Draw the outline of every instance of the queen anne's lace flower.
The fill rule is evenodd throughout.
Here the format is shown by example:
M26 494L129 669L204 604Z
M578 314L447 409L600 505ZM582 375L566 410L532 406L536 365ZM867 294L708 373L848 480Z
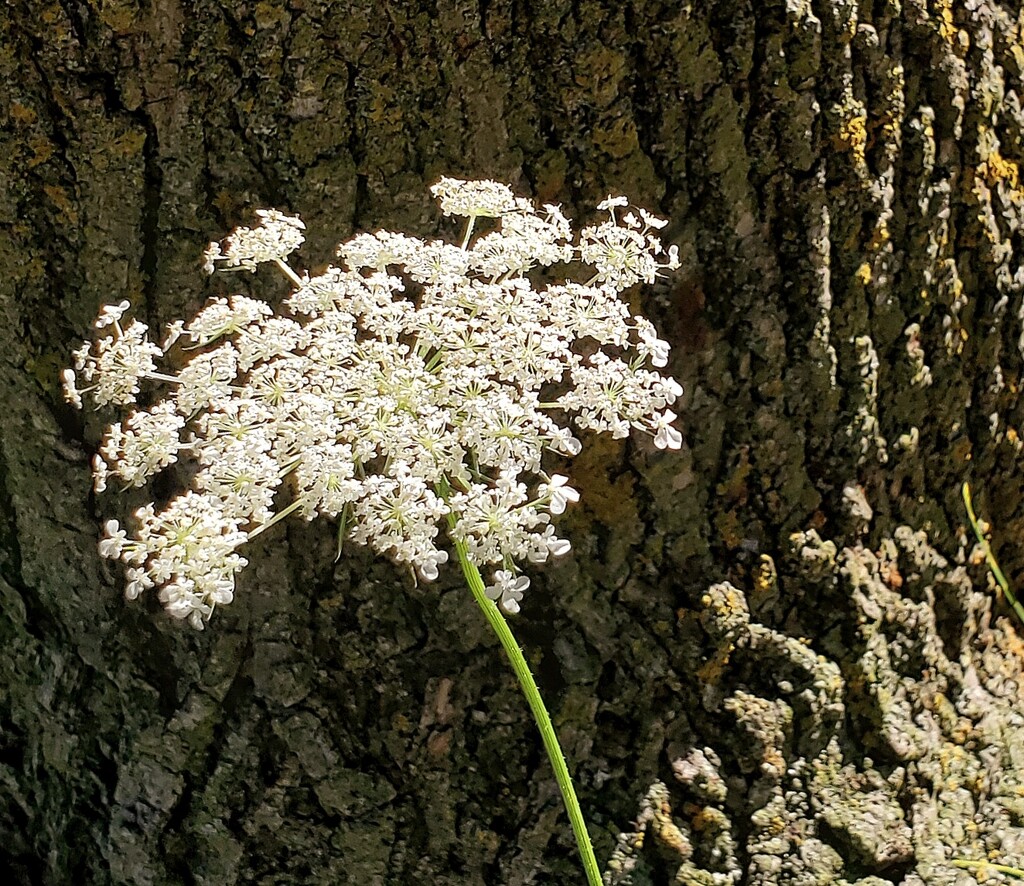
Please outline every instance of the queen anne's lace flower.
M506 185L491 181L465 181L445 177L431 187L431 193L439 199L442 211L446 215L454 215L469 218L481 216L497 218L516 209L518 203L513 193Z
M204 267L209 274L219 265L228 268L238 267L254 272L260 263L271 261L281 262L304 242L304 224L298 217L288 216L276 210L258 210L256 214L261 220L261 224L254 229L238 227L221 243L210 243L204 255Z
M486 588L486 594L492 600L498 603L506 612L514 614L520 611L520 602L525 591L529 587L530 581L526 576L517 576L514 572L506 570L497 570L494 575L494 584Z
M123 480L126 486L142 486L148 478L177 460L177 454L183 444L178 436L186 421L174 411L174 403L162 402L148 411L137 411L130 414L122 428L121 423L115 423L109 428L100 452L107 465L113 465L112 473Z
M583 229L577 246L569 222L555 205L537 209L500 183L443 179L432 189L446 215L462 215L470 222L462 247L386 232L358 235L337 249L344 265L314 276L293 271L284 261L303 241L303 222L273 210L261 211L256 228L240 228L205 252L207 271L276 264L294 285L279 315L265 302L242 295L213 299L191 321L171 323L162 348L149 341L144 324L124 320L129 303L104 306L95 325L103 336L79 349L61 379L68 401L80 407L83 393L127 412L110 426L93 464L94 487L101 492L110 480L137 486L185 454L191 462L191 488L161 507L151 504L137 511L132 532L108 520L99 552L124 564L129 600L154 587L168 612L200 629L216 607L233 600L235 574L247 563L237 552L241 545L295 510L308 520L320 514L340 520L349 538L408 565L425 581L434 580L449 556L439 538L442 525L476 565L494 569L487 595L507 612L517 612L529 582L519 566L567 554L571 543L556 535L552 520L581 498L564 475L544 473L548 453L573 457L582 446L565 420L574 416L576 427L626 436L633 428L649 436L657 449L679 449L683 443L670 407L682 392L675 380L656 371L669 364L669 345L618 297L621 290L679 264L674 247L665 255L655 233L666 224L643 210L628 211L626 198L610 197L600 205L610 220ZM530 269L578 261L592 266L591 283L562 282L538 287L525 275ZM157 371L156 360L179 342L184 365ZM481 216L500 220L471 243L472 222ZM150 386L144 408L135 406L143 384Z
M98 327L113 326L113 333L86 344L75 355L75 369L70 377L65 370L62 379L66 396L70 402L81 404L80 393L90 393L97 406L113 405L122 406L133 405L140 390L140 379L154 374L156 367L154 358L162 355L161 348L148 340L146 326L134 320L123 329L120 324L121 306L117 305L112 314L105 315L114 318ZM86 382L86 387L79 389L76 383L79 377Z

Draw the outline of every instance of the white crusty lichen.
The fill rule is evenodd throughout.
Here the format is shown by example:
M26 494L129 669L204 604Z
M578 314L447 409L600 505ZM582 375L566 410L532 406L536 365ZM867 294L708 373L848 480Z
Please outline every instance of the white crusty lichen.
M643 801L635 830L621 836L607 883L628 883L620 874L667 871L667 882L720 884L734 878L764 886L825 882L843 886L881 886L885 879L849 873L900 869L900 882L912 886L958 886L976 881L956 860L987 859L1018 869L1024 862L1024 830L1017 825L1024 812L1024 717L1018 711L1022 674L1009 619L997 616L984 565L963 543L944 555L923 530L900 524L869 546L866 521L842 548L811 529L792 535L793 557L781 561L780 576L793 600L805 599L811 617L835 620L836 630L823 631L813 650L796 636L756 623L746 602L749 593L726 581L709 587L703 598L698 620L712 646L700 703L712 717L727 717L736 727L699 736L692 748L677 751L672 762L673 781L656 783ZM985 882L1013 882L995 870L986 870ZM870 509L861 489L856 491L858 510ZM938 612L957 616L939 623Z
M931 371L925 361L925 352L921 342L921 329L920 324L915 322L911 324L903 331L907 339L906 348L914 373L910 382L916 386L930 386L933 380Z
M856 437L858 442L858 465L866 462L872 450L879 463L884 464L888 462L888 444L880 430L878 414L878 396L879 360L870 336L863 335L853 338L853 343L856 350L860 381L858 402L852 424L847 429L847 436Z

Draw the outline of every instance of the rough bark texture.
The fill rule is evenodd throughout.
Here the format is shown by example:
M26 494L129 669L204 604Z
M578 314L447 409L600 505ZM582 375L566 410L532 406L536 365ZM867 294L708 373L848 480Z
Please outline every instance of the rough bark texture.
M737 3L569 0L330 3L326 0L9 0L0 16L0 397L0 858L17 883L569 884L582 880L561 802L511 674L456 574L419 591L389 565L352 551L335 568L330 526L293 523L255 544L237 601L199 635L143 605L126 606L94 548L102 519L125 512L125 499L91 496L87 459L105 419L63 405L56 377L101 304L128 296L152 326L193 312L218 285L202 278L197 258L204 243L267 205L302 213L311 235L302 255L311 267L327 262L338 239L381 226L430 236L440 224L426 187L441 174L494 177L580 217L608 192L622 193L672 219L665 238L681 245L685 269L638 300L673 343L687 442L681 455L592 438L571 470L585 500L565 524L575 555L540 574L517 627L552 707L601 859L632 870L634 883L971 884L982 874L949 866L952 857L1024 863L1024 743L1019 626L993 595L983 568L968 564L960 483L970 478L1010 578L1021 571L1022 275L1024 20L1018 2L936 0Z

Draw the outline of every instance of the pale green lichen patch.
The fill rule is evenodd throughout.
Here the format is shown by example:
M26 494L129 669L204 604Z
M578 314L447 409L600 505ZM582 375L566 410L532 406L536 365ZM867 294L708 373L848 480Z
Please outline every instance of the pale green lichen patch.
M643 866L645 836L675 861L676 883L727 884L737 869L735 840L747 860L743 875L760 884L792 883L861 886L894 881L857 877L853 871L879 870L910 886L949 886L970 882L951 860L981 858L1014 865L1024 860L1024 831L1020 828L1024 774L1024 718L1017 712L1020 665L1011 674L995 650L1015 641L1012 622L992 620L992 602L981 570L972 575L964 565L965 547L953 552L953 561L930 544L925 532L902 525L875 547L865 541L872 519L861 491L848 504L862 513L853 520L854 541L842 548L811 530L793 535L793 555L775 579L791 592L804 587L848 599L857 629L825 636L816 650L800 638L760 625L751 616L746 593L728 583L713 585L704 596L699 620L710 641L702 680L704 709L731 717L738 740L722 737L713 748L692 748L673 758L674 785L655 784L643 802L635 830L620 836L611 882ZM751 812L742 820L729 813L740 789ZM998 870L985 870L986 877L1005 878ZM936 615L955 610L954 620ZM742 779L726 776L738 768Z

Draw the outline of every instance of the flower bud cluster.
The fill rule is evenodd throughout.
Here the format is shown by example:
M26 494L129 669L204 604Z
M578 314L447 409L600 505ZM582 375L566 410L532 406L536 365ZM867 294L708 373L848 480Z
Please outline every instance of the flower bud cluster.
M665 224L643 211L615 219L623 197L604 201L611 220L583 230L577 245L570 225L556 205L537 209L499 183L443 179L433 189L444 213L470 219L462 247L388 232L358 235L337 249L342 264L315 276L296 273L285 260L302 242L302 221L273 210L260 212L256 229L240 228L205 252L207 270L277 264L294 285L278 315L266 303L240 294L211 300L191 321L171 324L162 347L150 342L144 324L122 322L128 303L104 307L96 326L102 337L82 347L63 377L67 400L80 407L82 392L127 413L109 428L92 466L98 492L110 481L137 487L182 456L195 466L191 488L159 508L153 503L136 512L134 535L109 520L99 552L125 564L129 599L153 587L170 613L201 629L217 605L232 601L235 574L247 563L236 549L290 513L340 519L349 539L407 564L424 580L433 580L449 556L438 537L442 525L476 565L493 570L488 594L507 612L515 612L529 583L519 566L566 554L570 542L555 535L551 520L580 498L564 477L544 471L545 452L573 457L582 446L564 419L574 414L576 427L624 436L638 429L663 450L682 446L671 408L682 388L657 370L667 365L670 347L618 297L620 290L679 265L674 248L665 256L653 231ZM534 268L575 261L592 266L592 280L536 286L527 275ZM493 220L471 241L472 225L480 218Z

